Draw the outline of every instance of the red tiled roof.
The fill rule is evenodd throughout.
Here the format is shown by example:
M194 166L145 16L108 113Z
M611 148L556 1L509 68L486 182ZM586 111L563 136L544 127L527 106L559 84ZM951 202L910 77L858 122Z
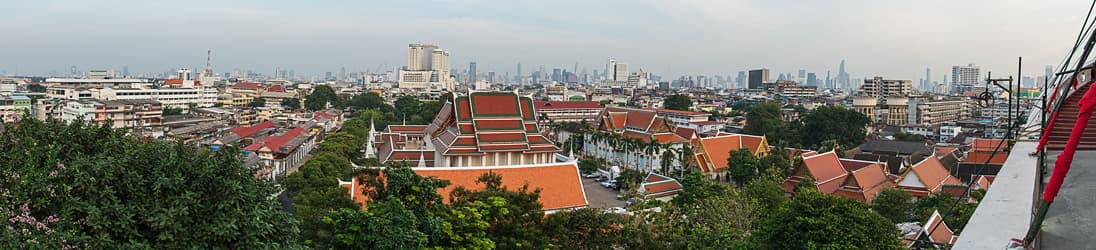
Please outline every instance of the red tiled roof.
M537 110L547 110L570 109L601 109L603 106L599 102L595 101L534 101L534 108Z
M683 186L677 181L671 178L653 173L650 173L640 185L639 192L646 198L654 198L670 196L684 191Z
M999 165L1003 165L1006 161L1008 157L1008 152L999 152L993 155L993 152L979 151L969 151L963 161L963 162L969 164L982 164L987 162L987 159L989 164ZM992 159L990 158L992 154Z
M245 138L253 136L256 133L263 130L263 129L272 128L276 125L273 121L267 121L262 123L261 123L248 127L239 127L231 129L230 128L230 132L234 133L240 136L240 138Z
M276 150L283 145L300 135L306 131L306 129L298 127L290 130L281 135L269 136L264 138L258 142L252 144L244 148L244 150L249 151L255 152L265 147L271 150Z
M824 193L833 193L844 181L847 176L847 172L834 151L803 158L802 163L806 168L809 173L814 180L820 191Z
M700 121L698 122L692 122L690 123L703 126L706 125L718 125L723 123L716 121Z
M646 108L643 110L648 110L655 111L659 113L668 113L684 115L706 115L707 113L700 112L686 111L667 109L662 109Z
M922 233L928 237L931 241L940 244L945 244L949 245L954 244L956 238L953 231L947 226L939 212L940 211L934 211L927 222L924 225Z
M839 196L843 196L855 199L862 202L871 202L882 189L896 185L888 178L882 164L873 163L859 168L850 173L851 178L847 178L843 186L834 194Z
M935 151L937 157L945 156L946 155L955 153L958 149L959 148L951 147L936 147Z
M471 96L472 111L474 116L484 115L493 116L503 115L512 116L520 116L520 112L517 96L510 93L473 93Z
M971 151L992 152L996 150L1003 152L1007 152L1007 143L1002 143L998 149L998 144L1003 140L999 139L992 139L974 138L971 144Z
M272 92L286 92L286 89L281 85L273 85L268 88L267 87L267 91Z
M261 83L249 82L238 82L231 87L234 88L248 88L255 89L262 88L262 84Z
M691 140L698 137L695 129L684 127L677 127L674 132L679 136L686 139Z
M988 189L995 179L995 176L991 175L974 175L973 178L972 184L972 188L983 189Z

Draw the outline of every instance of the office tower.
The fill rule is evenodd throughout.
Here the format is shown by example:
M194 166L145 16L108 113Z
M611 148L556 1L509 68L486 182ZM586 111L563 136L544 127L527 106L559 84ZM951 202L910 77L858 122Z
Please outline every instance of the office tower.
M848 88L850 84L850 77L847 71L846 70L846 63L844 59L842 59L840 64L839 67L839 72L837 78L836 88Z
M347 72L345 68L346 67L341 67L338 73L338 81L345 81L347 78Z
M626 63L619 63L614 59L610 59L609 63L608 76L608 80L613 81L627 81L628 75L628 68Z
M811 72L809 73L807 73L806 80L806 85L811 86L817 86L819 85L817 77L815 73Z
M561 69L557 68L554 68L552 73L551 80L557 82L562 82L562 73Z
M806 70L803 69L799 69L798 72L798 76L797 78L799 83L802 84L806 84L807 82L807 75Z
M776 80L781 81L787 80L787 79L784 73L779 73L778 75L778 79Z
M972 91L978 92L979 89L984 89L984 87L978 87L980 74L980 68L971 63L966 66L952 66L952 86L951 90L953 93L960 94Z
M761 68L763 69L751 70L750 69L749 74L748 89L758 89L762 88L762 84L769 81L769 69L765 68Z
M124 78L128 78L129 77L129 73L128 66L123 66L123 68L122 73Z
M926 68L925 78L921 88L923 90L929 90L932 88L931 79L931 70L930 68Z
M517 82L522 83L522 65L519 61L519 63L517 63L516 74L517 75L516 80Z
M836 89L835 84L832 78L831 77L831 73L828 69L827 71L826 78L825 82L826 80L825 84L827 88Z
M486 80L490 83L494 82L495 78L495 73L494 71L491 71L487 72Z
M475 84L477 80L477 75L476 62L470 62L469 66L468 75L469 75L468 82L470 84Z
M735 80L735 84L734 88L741 88L745 86L746 84L747 79L746 72L744 71L739 71Z
M1055 77L1054 70L1052 65L1046 65L1045 68L1045 75L1047 78L1047 79L1051 80Z
M573 66L573 68L571 72L572 73L577 73L578 71L578 63L576 62Z

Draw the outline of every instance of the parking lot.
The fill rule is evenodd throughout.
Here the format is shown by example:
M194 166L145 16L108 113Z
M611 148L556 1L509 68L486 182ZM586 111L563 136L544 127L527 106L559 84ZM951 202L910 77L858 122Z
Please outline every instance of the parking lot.
M582 184L589 203L589 207L594 208L621 207L625 207L625 202L616 198L619 193L616 191L602 186L593 178L582 178Z

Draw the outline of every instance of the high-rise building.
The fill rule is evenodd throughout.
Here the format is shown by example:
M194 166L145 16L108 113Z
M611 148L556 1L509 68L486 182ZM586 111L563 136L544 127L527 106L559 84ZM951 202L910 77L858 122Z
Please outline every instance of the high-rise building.
M850 84L850 77L847 71L846 70L846 63L844 59L842 59L839 66L839 70L837 78L837 82L835 84L835 88L847 88L851 87Z
M809 86L819 86L819 83L816 74L812 72L808 73L807 72L806 81L806 85Z
M399 71L399 87L406 89L422 89L431 88L452 90L454 81L452 77L448 51L442 50L439 46L430 44L408 44L408 64L404 69Z
M765 68L761 68L763 69L751 70L750 69L749 74L748 89L761 89L764 83L769 81L769 69Z
M931 70L930 68L926 68L925 78L923 84L922 82L921 90L926 91L931 90L933 86L931 79Z
M860 93L862 96L881 97L908 97L911 93L912 85L910 80L891 80L883 79L883 77L876 77L864 80L864 84L860 86Z
M739 71L737 76L735 79L735 84L734 88L741 88L745 86L747 81L746 71Z
M1046 65L1045 68L1045 75L1047 78L1048 79L1053 80L1054 76L1055 78L1054 70L1052 65Z
M470 62L468 71L469 77L468 83L471 84L475 84L477 80L477 70L476 66L477 66L476 62Z
M966 66L952 66L952 86L951 91L956 94L961 94L972 91L977 92L985 87L979 87L980 68L971 63Z
M517 64L516 71L516 82L519 82L517 83L522 84L522 65L519 61Z
M798 83L803 84L807 84L807 75L806 70L802 69L799 69L798 72L797 79Z

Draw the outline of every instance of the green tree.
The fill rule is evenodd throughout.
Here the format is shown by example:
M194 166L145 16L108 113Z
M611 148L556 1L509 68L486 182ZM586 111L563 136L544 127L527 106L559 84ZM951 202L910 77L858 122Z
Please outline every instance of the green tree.
M410 117L414 115L420 114L422 110L422 103L416 97L410 96L401 96L393 103L397 111L397 115L403 117Z
M723 184L709 182L701 173L691 173L684 178L681 182L684 190L685 191L675 196L671 202L678 207L687 206L709 198L729 195L732 189L728 186Z
M894 140L900 141L917 142L923 142L927 139L924 136L920 135L913 134L901 132L894 134Z
M762 223L751 239L753 246L759 249L896 249L901 248L898 231L889 220L878 214L869 211L867 205L850 199L825 194L808 189L797 192L796 198L776 211Z
M599 164L596 160L590 159L583 159L578 162L579 168L582 174L587 174L596 172L599 168Z
M913 218L911 213L914 211L914 204L911 195L901 190L894 188L888 188L881 191L872 202L871 205L872 210L887 218L895 223L909 222Z
M68 124L56 119L41 120L23 119L16 124L6 123L0 135L0 148L7 153L0 155L0 228L9 228L0 231L0 248L10 249L31 248L259 248L297 248L298 227L291 215L278 209L279 204L272 198L279 190L270 182L255 178L256 168L244 165L239 149L227 148L216 151L198 148L179 142L137 140L123 131L79 121Z
M291 110L296 110L300 109L301 106L300 101L298 98L286 98L281 101L280 104L282 107Z
M342 105L338 103L340 99L332 87L327 85L316 85L311 93L306 98L304 104L305 108L312 111L321 110L326 109L328 104L334 106L338 106Z
M766 102L753 107L749 109L746 115L747 120L742 132L746 134L757 135L763 135L767 137L769 141L775 144L782 144L787 136L792 139L786 135L787 127L783 119L783 112L778 104L774 103Z
M164 116L174 115L178 115L182 114L183 109L182 108L164 107L162 111Z
M47 91L47 89L45 86L38 84L31 84L27 85L27 90L31 92L38 93L43 93Z
M476 214L481 215L488 225L485 232L493 246L502 249L533 248L540 248L549 244L549 238L540 229L544 215L542 206L539 202L540 190L531 190L525 185L515 190L510 190L502 186L502 177L496 173L490 172L479 177L476 182L485 186L481 191L470 191L458 186L451 194L452 206L451 213L459 213L454 216L449 216L445 223L456 225L476 225L481 223L459 223L470 214ZM487 241L472 241L470 246L485 246ZM477 232L471 229L467 232Z
M256 98L255 98L246 106L255 108L259 107L263 107L266 105L266 101L264 98L258 97Z
M544 235L551 235L552 246L557 247L576 249L612 249L622 241L621 231L616 226L624 222L624 215L612 213L605 213L597 209L588 208L557 212L547 216L542 226Z
M760 206L763 213L770 213L776 210L788 201L785 191L782 187L783 178L773 175L766 175L748 182L741 190L746 196L756 200Z
M960 198L945 192L941 192L925 197L920 197L914 205L915 208L913 209L916 221L923 222L927 221L934 210L938 210L946 223L953 231L958 232L962 231L979 203L973 203L962 201L957 203L956 200Z
M757 226L758 219L762 213L756 201L742 195L737 192L730 192L724 195L715 196L700 200L688 206L676 206L666 211L665 216L653 223L667 223L665 232L660 230L671 244L671 249L712 249L745 248L748 239Z
M760 160L752 153L747 149L741 149L730 151L730 154L727 159L731 178L737 184L741 186L757 177L763 172L759 169L761 164Z
M693 104L689 96L685 95L678 94L674 95L667 96L664 100L663 107L667 109L687 111L691 111L692 104Z
M841 107L829 106L821 106L807 113L800 118L803 124L800 130L800 137L802 145L813 148L817 148L823 142L829 140L835 140L843 148L852 148L862 143L866 133L865 127L870 123L870 119L859 112Z
M324 218L323 222L333 228L335 240L332 245L340 248L351 249L422 249L428 246L428 235L418 230L418 223L423 219L416 216L412 211L407 209L396 197L390 197L386 199L370 202L370 210L341 209Z

